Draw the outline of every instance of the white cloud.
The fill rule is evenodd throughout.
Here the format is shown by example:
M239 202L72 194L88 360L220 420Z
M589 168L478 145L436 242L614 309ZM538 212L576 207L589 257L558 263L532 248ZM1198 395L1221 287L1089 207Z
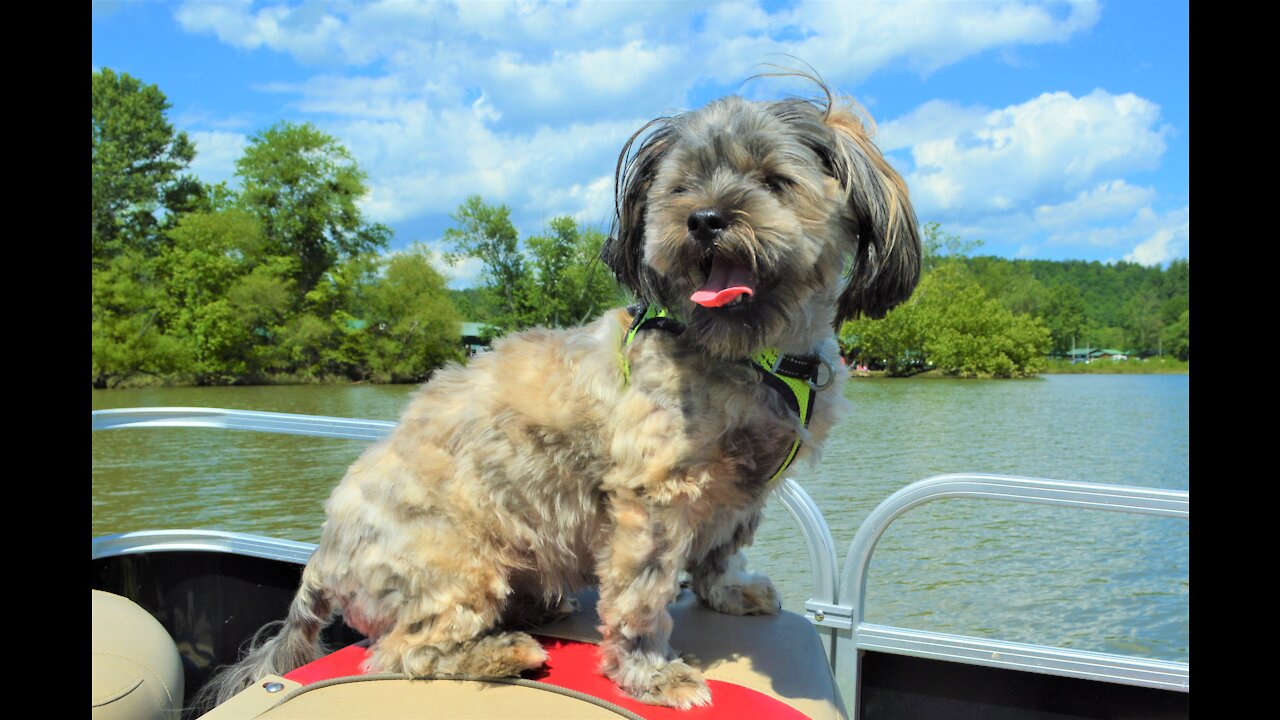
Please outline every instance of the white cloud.
M248 2L187 2L174 15L187 32L211 34L230 46L286 53L318 68L307 80L286 83L265 81L253 89L297 96L291 107L345 144L369 175L370 192L361 205L372 220L389 223L451 212L472 193L509 206L520 229L565 213L589 223L607 222L612 212L612 167L626 138L652 116L685 108L694 90L713 84L735 85L770 61L793 66L802 57L837 87L850 87L885 67L905 67L924 75L982 52L1014 53L1027 45L1064 42L1091 28L1099 18L1098 2L809 2L766 11L758 2L692 3L383 2L254 5ZM951 231L971 229L1008 242L1020 231L1051 234L1063 243L1082 241L1072 234L1105 218L1122 221L1154 203L1153 190L1126 183L1126 173L1154 168L1165 149L1166 129L1159 126L1160 107L1135 95L1095 91L1083 97L1051 92L1002 110L935 100L881 126L877 141L905 175L921 219L943 221ZM245 138L204 123L200 132L189 131L201 145L196 168L206 180L229 177ZM786 83L751 83L741 91L777 96ZM1157 243L1155 228L1144 239Z
M978 252L1026 258L1039 257L1100 257L1098 250L1105 250L1109 262L1119 259L1146 264L1162 264L1176 258L1188 257L1189 247L1188 205L1158 211L1152 205L1123 209L1118 203L1105 212L1096 212L1098 206L1072 215L1068 208L1085 208L1089 203L1077 205L1068 203L1057 209L1063 213L1055 219L1064 222L1044 223L1045 216L1037 213L1015 213L988 216L969 223L944 223L945 229L966 239L982 239L983 245Z
M1025 103L979 114L972 109L941 102L927 103L911 113L885 124L882 134L895 149L910 143L911 168L905 175L920 213L941 219L973 219L989 213L1063 203L1085 188L1127 172L1154 169L1166 147L1167 127L1159 125L1160 107L1131 93L1113 95L1101 89L1079 98L1064 92L1046 93Z
M1063 41L1093 25L1099 15L1095 0L1065 3L809 2L767 13L758 2L729 2L706 5L683 2L539 3L519 2L414 3L397 1L255 6L245 2L186 2L175 12L176 19L188 32L209 33L236 47L286 52L303 62L335 67L365 67L375 63L416 91L452 103L460 103L468 88L478 87L495 98L504 115L533 120L629 116L637 104L660 111L680 105L696 82L710 78L722 83L737 84L767 61L795 64L778 53L806 60L834 81L849 85L894 62L928 73L988 49Z
M191 170L205 182L214 183L225 181L229 183L234 182L235 163L241 156L248 143L248 138L244 134L222 131L190 131L189 135L196 147L196 155L191 164Z
M1048 229L1078 226L1090 222L1128 215L1140 208L1148 206L1157 196L1155 189L1131 186L1122 179L1103 182L1091 189L1079 192L1072 200L1055 205L1041 205L1034 210L1034 219L1040 227Z
M304 61L317 61L325 58L343 27L342 21L326 12L321 4L307 3L292 7L281 4L263 8L256 13L250 12L251 0L228 0L223 2L186 2L177 11L174 16L187 31L211 31L224 43L250 50L265 46L273 50L288 52Z
M483 284L484 263L481 259L473 257L458 258L455 263L450 263L446 256L447 249L443 240L420 244L425 251L431 265L446 277L446 286L457 289L473 287Z
M879 125L876 140L877 146L885 153L944 138L967 129L980 127L989 113L988 109L981 107L966 107L951 101L933 100L925 103L907 115Z
M488 201L506 203L516 211L517 220L567 214L598 221L612 212L612 173L618 150L642 120L609 122L554 128L544 127L529 135L504 134L489 127L480 116L448 112L437 115L427 114L407 127L399 122L372 123L364 121L343 126L342 135L358 157L385 158L381 166L394 172L371 173L371 193L364 207L374 219L389 223L427 213L446 213L455 209L468 195L479 194Z
M716 41L703 43L715 60L706 71L724 80L734 80L741 67L757 63L770 52L785 53L805 60L830 77L840 77L853 84L892 64L901 64L925 74L990 49L1064 41L1093 25L1100 15L1099 4L1093 0L1066 3L893 1L871 2L827 2L823 0L806 0L791 9L768 15L753 4L718 4L707 12L706 33Z
M1189 207L1184 208L1163 218L1156 218L1156 226L1144 241L1139 244L1125 256L1125 260L1146 265L1163 264L1175 259L1189 256Z

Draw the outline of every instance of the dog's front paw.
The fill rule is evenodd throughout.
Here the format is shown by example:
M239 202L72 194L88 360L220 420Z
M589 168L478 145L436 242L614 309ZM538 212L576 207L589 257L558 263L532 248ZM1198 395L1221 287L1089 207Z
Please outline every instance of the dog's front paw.
M675 659L651 672L646 682L637 686L623 688L631 695L642 702L685 710L695 706L709 705L711 701L711 694L700 672L680 659Z
M736 573L732 579L727 575L719 582L711 585L701 596L702 601L712 608L726 614L741 615L777 614L782 606L781 597L767 576L753 573Z

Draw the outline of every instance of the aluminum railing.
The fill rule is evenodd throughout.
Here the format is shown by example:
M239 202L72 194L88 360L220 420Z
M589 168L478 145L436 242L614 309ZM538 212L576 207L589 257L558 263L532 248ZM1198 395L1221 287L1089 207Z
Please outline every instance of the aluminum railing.
M813 591L805 606L805 616L818 627L842 696L854 714L858 705L858 652L866 650L1187 692L1189 688L1189 664L869 624L864 619L867 574L876 544L895 519L918 505L945 498L975 498L1189 519L1189 492L982 474L953 474L932 477L906 486L882 502L862 523L846 554L844 570L838 574L834 540L822 513L808 493L793 478L786 478L775 492L801 530L810 559ZM93 430L135 427L206 427L366 440L382 439L396 426L394 422L226 409L164 407L93 411ZM304 561L315 546L241 534L192 531L162 531L111 536L94 541L94 557L140 551L162 545L169 549L202 548Z
M806 604L806 617L827 631L832 649L831 664L849 708L858 708L858 651L869 650L956 662L1187 692L1189 688L1189 664L884 626L864 621L866 582L874 548L892 522L906 512L925 503L946 498L985 499L1189 519L1189 492L1183 491L981 474L951 474L932 477L906 486L882 502L864 520L849 547L835 602L827 602L817 597Z

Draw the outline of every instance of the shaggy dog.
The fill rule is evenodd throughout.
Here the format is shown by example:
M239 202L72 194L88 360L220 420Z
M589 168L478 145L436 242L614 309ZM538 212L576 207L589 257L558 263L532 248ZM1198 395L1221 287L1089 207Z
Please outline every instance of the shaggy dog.
M880 315L909 296L918 279L920 244L905 186L872 143L857 114L819 83L825 99L754 102L727 96L702 109L652 121L630 139L617 162L615 226L601 256L645 309L612 311L587 326L569 330L534 329L507 337L466 366L443 369L415 395L390 437L372 446L353 464L326 504L327 520L282 630L214 680L207 693L222 702L262 675L286 672L322 655L317 636L335 613L372 640L368 669L414 675L511 676L542 665L547 654L519 623L567 609L570 592L598 585L602 671L626 692L645 702L682 708L710 703L706 682L668 644L673 623L667 609L686 571L701 603L730 614L777 613L780 596L766 577L746 572L741 549L750 543L770 491L792 458L813 459L846 404L834 328L849 317Z

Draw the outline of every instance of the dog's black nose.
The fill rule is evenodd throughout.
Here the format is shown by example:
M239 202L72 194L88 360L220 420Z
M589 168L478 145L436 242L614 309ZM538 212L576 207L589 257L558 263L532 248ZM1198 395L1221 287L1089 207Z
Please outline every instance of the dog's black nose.
M694 211L688 216L687 227L694 237L699 240L711 240L727 227L728 223L724 215L718 208L703 208Z

